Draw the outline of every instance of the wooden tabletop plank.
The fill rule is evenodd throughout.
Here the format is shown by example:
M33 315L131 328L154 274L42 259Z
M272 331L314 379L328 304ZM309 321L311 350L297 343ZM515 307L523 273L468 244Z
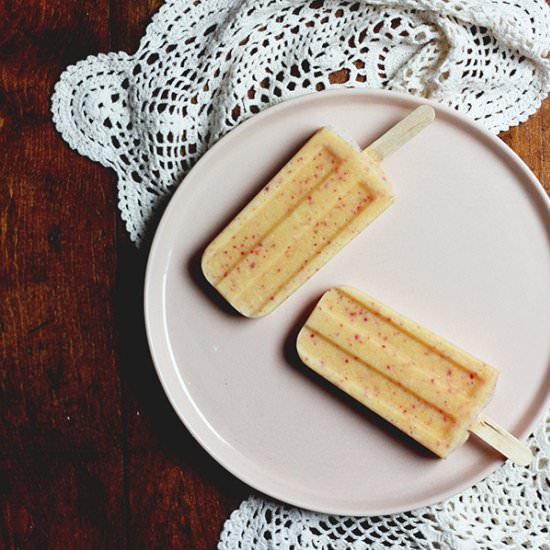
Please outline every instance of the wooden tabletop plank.
M498 136L513 149L522 159L538 178L549 196L550 194L550 98L547 98L543 103L540 109L525 122L502 133Z
M98 51L122 50L135 52L146 25L162 0L28 0L24 2L6 2L0 12L4 16L0 38L0 175L0 361L0 548L80 548L215 549L222 523L250 490L224 470L191 437L170 406L159 383L147 347L143 319L142 296L146 251L134 249L116 211L116 191L114 174L69 150L54 130L48 108L53 85L64 66ZM501 135L550 190L550 100L525 123Z
M114 279L116 211L110 177L106 171L71 151L54 129L49 111L52 86L65 66L93 52L109 49L107 21L109 3L105 0L75 2L30 0L5 3L3 7L0 52L0 175L0 360L0 548L118 548L124 545L123 468L120 442L122 431L119 376L114 352L112 292Z

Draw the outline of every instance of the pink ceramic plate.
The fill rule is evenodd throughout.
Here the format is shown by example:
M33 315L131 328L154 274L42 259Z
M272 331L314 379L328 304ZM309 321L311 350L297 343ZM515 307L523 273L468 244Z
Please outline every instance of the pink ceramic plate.
M183 422L207 451L236 476L266 494L303 508L339 514L368 515L403 511L442 500L482 479L501 464L501 459L473 438L445 461L433 457L379 419L315 377L295 359L295 333L317 299L328 288L342 283L356 286L502 370L496 393L486 412L520 438L527 435L543 411L548 394L550 303L550 202L532 173L508 147L458 113L435 104L437 121L383 164L394 185L396 203L270 316L252 321L234 314L209 287L200 274L200 256L205 246L286 160L318 127L330 125L366 145L422 101L411 97L371 90L341 90L305 96L279 105L249 120L215 145L193 169L174 196L160 224L150 254L145 289L146 320L151 351L164 389Z

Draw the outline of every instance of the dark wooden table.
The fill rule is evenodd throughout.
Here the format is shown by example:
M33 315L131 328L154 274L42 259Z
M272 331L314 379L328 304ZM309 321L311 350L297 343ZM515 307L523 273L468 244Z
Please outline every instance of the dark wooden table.
M0 177L0 548L105 549L214 549L224 520L250 490L218 466L192 439L168 404L156 376L147 347L142 318L142 290L146 256L130 243L117 213L115 180L109 171L71 151L55 132L48 107L53 85L64 67L90 54L115 50L134 51L152 13L159 7L161 0L3 0L0 4ZM528 164L550 191L550 100L542 109L526 123L501 136Z

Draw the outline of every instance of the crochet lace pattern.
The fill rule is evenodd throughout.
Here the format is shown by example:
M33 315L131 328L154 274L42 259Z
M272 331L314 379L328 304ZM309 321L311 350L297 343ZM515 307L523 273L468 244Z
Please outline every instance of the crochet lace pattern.
M342 87L384 88L434 99L471 116L495 134L524 120L537 109L550 89L550 63L545 59L550 33L550 10L544 0L485 0L469 1L439 0L333 1L259 0L240 1L224 0L168 0L154 17L135 54L117 53L89 57L65 70L56 86L52 101L53 119L60 133L74 150L114 170L118 177L118 205L132 240L141 242L152 219L201 155L233 127L271 105L306 93Z

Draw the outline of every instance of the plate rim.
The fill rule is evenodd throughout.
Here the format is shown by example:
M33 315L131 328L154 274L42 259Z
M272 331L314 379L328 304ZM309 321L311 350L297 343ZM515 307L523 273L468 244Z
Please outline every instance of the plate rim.
M188 173L170 198L155 232L149 251L145 274L143 295L145 325L148 345L155 370L168 400L180 420L198 443L218 464L237 478L262 494L290 505L319 513L360 517L366 517L406 512L444 501L471 487L491 474L505 462L504 458L493 460L475 477L448 490L439 492L436 496L428 497L416 501L415 507L401 506L392 506L360 511L337 506L317 506L311 502L305 502L284 494L284 489L278 491L271 487L264 487L243 468L227 463L204 439L197 429L186 419L181 407L176 401L160 360L160 351L153 336L152 321L154 302L152 298L152 284L153 272L163 233L175 210L176 198L184 194L185 181L214 155L227 139L232 138L280 110L286 109L291 104L305 103L321 97L356 96L364 96L380 100L388 98L407 103L413 108L424 104L431 105L438 112L442 112L489 140L504 156L512 161L529 181L529 191L534 191L545 207L545 218L550 219L550 199L541 183L521 157L509 146L470 117L434 100L409 95L393 91L364 88L339 88L317 92L312 92L280 102L251 117L232 129L205 152ZM523 440L532 432L550 406L550 392L541 403L540 408L518 437ZM190 406L195 405L189 395ZM270 484L277 486L277 482Z

